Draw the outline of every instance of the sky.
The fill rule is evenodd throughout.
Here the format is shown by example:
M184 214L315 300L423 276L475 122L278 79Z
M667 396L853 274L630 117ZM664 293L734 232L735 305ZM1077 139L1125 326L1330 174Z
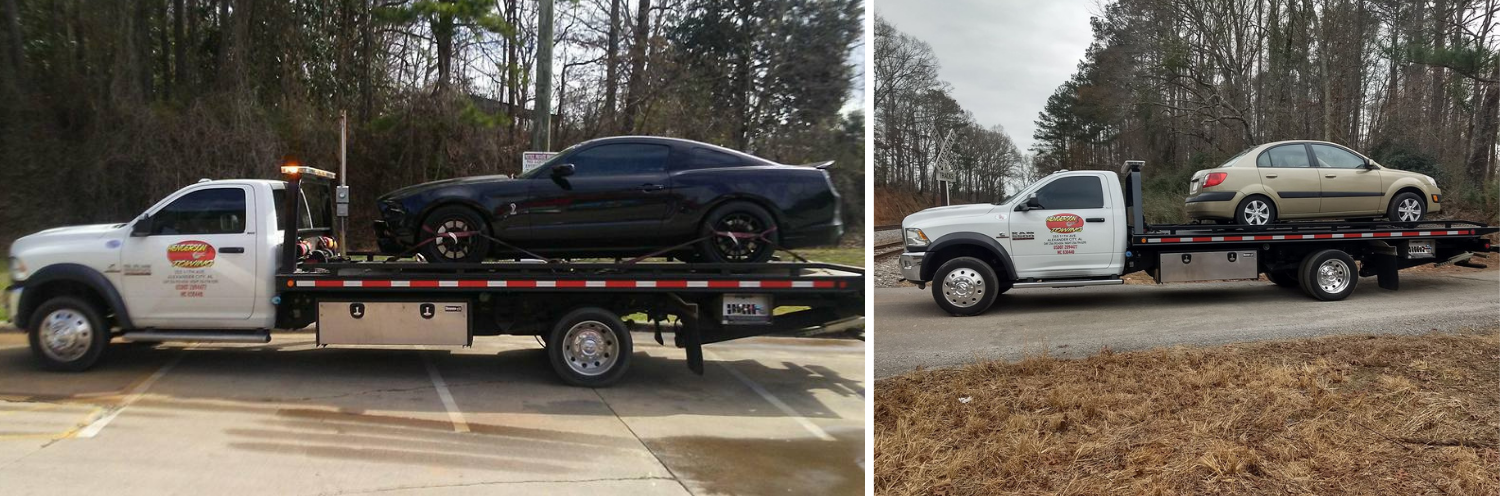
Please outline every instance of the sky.
M875 0L875 12L899 30L929 44L940 63L939 77L952 85L952 95L961 106L972 113L979 124L986 127L1000 124L1023 152L1028 152L1033 142L1034 123L1052 92L1073 74L1093 38L1089 22L1092 13L1102 11L1097 0L927 0Z

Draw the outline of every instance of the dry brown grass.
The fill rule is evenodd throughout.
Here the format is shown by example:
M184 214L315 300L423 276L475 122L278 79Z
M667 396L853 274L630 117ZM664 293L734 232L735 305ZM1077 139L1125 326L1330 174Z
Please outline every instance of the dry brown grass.
M1500 494L1500 327L1477 331L1416 336L1350 336L1201 348L1177 348L1128 353L1103 352L1085 360L1034 358L1015 363L990 362L952 370L922 371L877 382L875 397L875 488L880 494Z

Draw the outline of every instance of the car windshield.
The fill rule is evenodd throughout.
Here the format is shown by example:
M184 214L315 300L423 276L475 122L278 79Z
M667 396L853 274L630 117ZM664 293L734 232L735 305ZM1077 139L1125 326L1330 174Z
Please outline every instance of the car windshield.
M529 171L524 172L517 177L524 179L532 179L541 177L542 172L549 169L558 162L560 158L579 146L578 143L559 152L550 159L539 166Z
M1225 161L1225 162L1216 168L1221 168L1230 167L1236 160L1250 151L1257 147L1250 147L1236 154Z

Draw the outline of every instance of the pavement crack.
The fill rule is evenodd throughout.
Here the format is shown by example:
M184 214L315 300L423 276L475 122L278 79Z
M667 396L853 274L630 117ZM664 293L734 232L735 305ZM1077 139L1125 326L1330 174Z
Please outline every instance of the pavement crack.
M591 388L591 390L610 411L613 416L626 428L642 447L646 449L657 461L672 477L687 494L694 494L681 478L650 446L645 443L629 424L614 409L602 395L597 388Z
M547 483L560 483L564 484L602 482L649 481L656 480L677 482L675 478L650 476L641 477L602 478L588 479L567 479L563 480L551 479L487 481L465 483L397 486L374 489L344 491L328 493L316 493L320 496L338 496L356 494L374 494L397 491L468 487Z

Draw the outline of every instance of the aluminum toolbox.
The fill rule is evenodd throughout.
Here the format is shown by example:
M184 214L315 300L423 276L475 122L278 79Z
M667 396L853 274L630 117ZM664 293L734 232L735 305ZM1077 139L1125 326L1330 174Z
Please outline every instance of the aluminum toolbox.
M1232 250L1224 251L1160 253L1158 282L1179 282L1213 280L1254 279L1259 275L1257 252L1253 250Z
M466 346L470 344L470 310L467 302L419 301L326 301L318 303L318 341L320 345L339 344L362 345L449 345Z

